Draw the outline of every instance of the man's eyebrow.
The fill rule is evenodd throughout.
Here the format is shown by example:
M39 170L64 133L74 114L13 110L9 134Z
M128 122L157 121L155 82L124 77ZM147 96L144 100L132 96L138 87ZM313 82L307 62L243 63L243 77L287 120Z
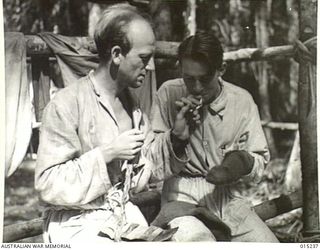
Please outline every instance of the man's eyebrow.
M143 52L138 55L141 57L150 57L154 55L154 52L152 51L148 52Z

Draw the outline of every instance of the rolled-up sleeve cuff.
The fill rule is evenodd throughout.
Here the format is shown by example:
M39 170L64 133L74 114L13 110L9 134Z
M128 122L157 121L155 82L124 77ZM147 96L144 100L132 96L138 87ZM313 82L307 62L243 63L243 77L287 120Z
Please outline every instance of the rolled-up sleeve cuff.
M170 155L170 164L172 172L175 173L175 174L180 172L184 168L186 164L190 159L190 155L188 147L186 146L184 150L184 155L183 153L182 157L178 157L175 153L173 149L173 146L171 141L170 136L171 131L167 131L165 137L166 137L166 141L169 149Z
M95 155L97 162L97 171L99 172L101 180L105 187L106 191L109 190L112 185L108 175L107 166L104 160L103 154L102 153L100 149L100 148L96 147L98 148L94 148L91 152Z
M242 177L245 180L252 181L256 183L260 182L263 175L264 168L265 164L265 160L264 160L263 156L260 155L255 153L249 152L252 157L254 157L254 164L252 169L250 173L249 174Z

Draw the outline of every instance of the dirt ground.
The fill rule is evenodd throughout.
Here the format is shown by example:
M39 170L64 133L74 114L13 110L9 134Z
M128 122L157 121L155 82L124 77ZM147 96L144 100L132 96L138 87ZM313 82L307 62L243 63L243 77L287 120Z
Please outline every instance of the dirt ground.
M34 170L35 160L27 159L23 163L21 167L10 177L6 180L4 206L4 225L8 225L31 220L40 217L42 209L38 202L37 194L34 189ZM269 164L265 172L262 182L257 185L247 186L244 195L250 199L254 205L258 204L266 200L275 198L283 193L283 182L285 171L285 161L278 159ZM268 226L273 230L282 242L298 242L301 238L301 231L302 227L301 216L302 212L300 208L289 213L277 217L267 221ZM42 242L42 237L40 236L24 239L18 242Z

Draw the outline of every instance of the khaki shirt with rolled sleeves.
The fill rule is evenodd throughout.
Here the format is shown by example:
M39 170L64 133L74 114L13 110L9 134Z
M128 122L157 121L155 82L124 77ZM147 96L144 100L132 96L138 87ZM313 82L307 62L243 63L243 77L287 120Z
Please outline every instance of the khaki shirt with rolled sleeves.
M153 133L153 139L150 135L146 147L146 155L156 165L155 169L170 169L175 174L164 181L162 193L162 205L172 201L182 201L208 208L212 212L230 227L232 236L242 235L251 232L253 228L261 224L251 209L252 204L239 195L239 191L235 184L218 186L206 181L205 177L208 171L221 163L226 153L233 150L247 150L254 158L254 165L250 174L243 177L249 181L258 182L262 176L265 165L269 160L269 153L266 140L261 125L258 110L251 96L246 90L219 79L222 90L219 96L211 103L202 107L202 122L191 135L184 154L180 160L173 154L169 154L167 150L172 147L170 139L170 132L174 125L175 119L178 112L175 101L187 96L188 92L182 79L176 79L165 82L159 89L155 97L151 113L151 125Z
M254 158L254 165L250 174L244 177L253 181L258 182L261 178L264 168L270 157L265 136L263 132L257 107L249 93L243 89L225 81L220 78L219 80L222 90L219 96L211 103L203 107L202 122L191 135L185 151L185 155L179 162L174 154L168 155L163 149L163 144L167 148L173 147L170 144L170 130L173 128L176 115L178 111L175 102L181 98L187 96L188 92L182 79L176 79L165 82L160 88L155 97L151 113L151 126L154 134L154 138L148 142L148 146L147 155L158 165L168 167L167 165L171 165L171 169L175 170L176 173L185 174L189 176L205 176L209 169L221 164L225 154L229 151L236 150L247 150ZM180 164L174 165L175 162Z
M110 144L119 134L119 129L117 121L111 107L107 101L102 98L95 87L94 80L90 73L87 77L81 78L78 82L59 91L47 106L43 114L40 136L40 142L38 152L37 165L35 171L35 187L39 194L41 200L47 206L57 209L94 209L100 207L104 202L104 196L113 185L121 181L121 166L124 161L116 161L106 164L99 146L103 144ZM147 132L148 128L145 115L141 116L141 112L136 106L132 106L132 116L134 120L136 116L140 116L141 129ZM127 101L131 101L129 92L124 94Z

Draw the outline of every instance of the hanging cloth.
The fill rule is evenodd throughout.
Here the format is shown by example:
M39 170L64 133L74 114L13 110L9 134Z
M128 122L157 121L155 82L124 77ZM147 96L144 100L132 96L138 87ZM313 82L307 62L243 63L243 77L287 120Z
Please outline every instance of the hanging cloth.
M26 153L31 138L32 128L32 115L28 81L27 76L26 49L26 45L23 33L11 32L5 33L5 113L6 124L5 157L6 178L13 174L18 167L22 162Z
M92 41L84 37L70 37L46 32L38 34L46 43L56 56L61 72L65 87L73 83L78 79L88 74L93 69L97 68L99 61L98 54L94 51ZM138 89L129 88L130 91L139 104L142 110L144 110L147 115L149 115L153 97L156 91L156 84L155 71L148 71L145 79L145 83Z

